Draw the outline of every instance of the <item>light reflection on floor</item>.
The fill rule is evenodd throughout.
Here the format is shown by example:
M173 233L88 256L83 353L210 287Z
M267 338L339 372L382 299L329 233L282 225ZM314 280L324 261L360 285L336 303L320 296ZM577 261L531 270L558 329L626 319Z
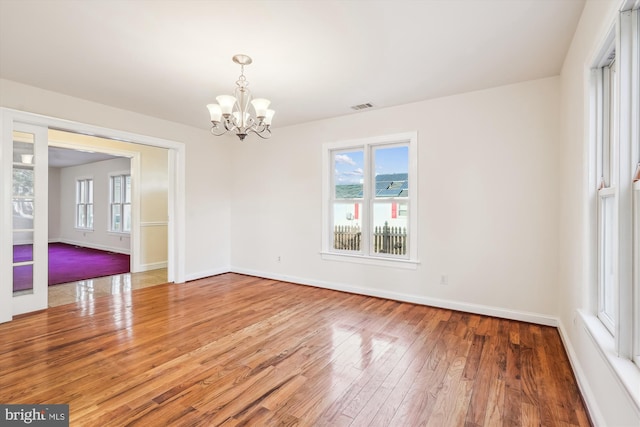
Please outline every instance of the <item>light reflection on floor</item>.
M52 286L48 287L49 297L48 303L49 307L53 307L75 302L90 302L99 297L111 295L128 294L133 290L149 287L167 282L167 268L137 273L130 273L85 280ZM88 304L87 309L90 309L91 304Z

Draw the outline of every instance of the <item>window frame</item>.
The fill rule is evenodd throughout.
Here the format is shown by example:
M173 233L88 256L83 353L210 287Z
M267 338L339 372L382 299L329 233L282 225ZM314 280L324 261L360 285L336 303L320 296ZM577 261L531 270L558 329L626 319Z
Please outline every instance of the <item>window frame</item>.
M636 309L633 314L633 343L632 360L640 370L640 280L640 180L633 183L633 206L634 212L633 217L634 225L633 223L634 231L633 235L634 243L634 264L633 269L634 281L633 285L634 289L634 306ZM640 145L640 137L637 144Z
M418 139L417 132L416 131L351 140L336 141L323 144L323 163L322 244L321 255L323 260L350 262L413 269L417 268L418 258L417 238L418 232L418 172L417 149ZM382 254L373 252L371 235L373 231L373 206L381 201L407 203L408 222L407 227L407 246L406 255ZM373 168L373 154L375 149L401 145L408 146L408 179L410 183L407 197L376 199L372 193L375 186L375 174ZM363 198L336 199L335 192L334 154L363 149L363 161L365 172L363 179ZM336 203L360 203L362 207L362 240L359 251L342 250L333 248L334 207Z
M95 190L93 177L79 177L75 179L75 228L79 230L88 231L94 231L94 222L95 208L94 201L95 197L94 192ZM81 183L85 183L85 190L84 199L89 201L82 202L81 191ZM84 220L82 224L80 224L80 208L83 207L84 215ZM90 207L92 220L90 226L86 220L89 218L88 211L89 206ZM88 191L90 187L92 191Z
M110 233L123 234L129 235L131 232L132 210L131 211L132 190L133 184L130 172L118 172L109 174L109 193L108 216L108 230ZM119 207L121 219L119 229L113 228L113 210L115 206ZM115 179L118 178L122 179L120 191L121 195L119 201L114 201L115 197ZM124 231L125 217L125 207L129 205L129 229ZM131 189L127 192L126 187L126 179L129 178ZM129 198L129 202L127 202L127 194Z
M640 12L636 9L620 11L615 25L611 28L591 66L589 123L593 161L591 165L589 194L594 196L590 200L592 223L591 255L595 261L595 268L590 270L593 296L588 308L598 325L586 322L589 331L605 354L611 351L610 359L615 370L621 376L630 375L630 370L623 374L614 366L627 363L633 366L631 377L640 380L640 311L638 307L640 287L640 185L632 179L640 158L640 90L638 82L640 75ZM602 232L605 225L602 210L602 198L613 198L612 224L609 224L613 234L613 287L608 295L613 298L612 316L606 316L602 309L605 303L602 280ZM640 394L632 391L635 400L640 402ZM605 186L600 182L604 176ZM610 82L609 75L614 77Z
M598 178L597 203L597 304L596 315L611 335L615 338L618 325L618 252L619 238L617 224L618 209L617 182L618 171L617 162L618 158L615 154L617 149L617 130L618 116L617 75L616 71L617 63L615 43L611 42L606 50L595 71L596 106L595 110L596 154L596 171ZM610 200L612 216L604 215L605 200ZM605 280L607 267L613 267L609 280ZM605 234L608 229L611 233L609 245L606 243ZM612 299L613 307L607 308L608 297ZM609 260L610 266L604 266L605 260Z

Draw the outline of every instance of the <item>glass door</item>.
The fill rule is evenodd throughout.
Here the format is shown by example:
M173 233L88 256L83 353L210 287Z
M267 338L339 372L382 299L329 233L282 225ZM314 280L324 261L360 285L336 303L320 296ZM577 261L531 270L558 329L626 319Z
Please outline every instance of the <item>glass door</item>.
M48 153L47 128L14 122L9 143L5 142L4 149L11 154L11 186L9 190L11 202L8 215L11 226L11 273L9 282L12 288L12 314L15 315L46 308L48 303Z

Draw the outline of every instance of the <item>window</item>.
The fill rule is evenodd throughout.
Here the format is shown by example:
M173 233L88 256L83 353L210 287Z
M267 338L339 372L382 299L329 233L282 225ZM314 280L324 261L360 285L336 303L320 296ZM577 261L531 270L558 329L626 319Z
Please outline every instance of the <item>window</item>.
M593 252L598 265L594 277L596 302L591 308L605 330L602 335L595 333L602 347L614 348L616 359L635 363L637 369L640 364L640 179L636 180L640 159L640 59L640 43L639 10L621 11L615 29L611 31L592 69L591 100L591 131L595 162L592 166L592 190L595 194L593 206L595 219L593 233L595 237ZM637 400L640 396L634 391Z
M93 230L93 179L78 179L76 182L76 228Z
M616 269L615 264L615 252L617 244L617 237L615 233L617 205L615 179L617 169L615 160L616 125L617 121L616 110L616 88L615 51L606 56L605 65L596 70L596 87L598 103L597 113L597 151L599 179L598 196L598 296L598 317L613 335L616 327L615 280Z
M416 155L417 135L412 133L359 140L325 144L324 162L325 174L324 197L325 201L323 251L324 255L348 257L352 260L357 259L396 261L416 261L415 240L417 219L416 210L417 178Z
M110 231L114 232L127 233L131 232L131 175L116 175L110 177Z

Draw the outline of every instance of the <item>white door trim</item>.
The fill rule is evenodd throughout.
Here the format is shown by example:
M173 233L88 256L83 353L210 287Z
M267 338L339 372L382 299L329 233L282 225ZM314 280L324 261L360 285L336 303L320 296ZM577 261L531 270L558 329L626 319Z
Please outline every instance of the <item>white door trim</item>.
M168 234L168 280L177 283L183 283L185 279L185 255L186 251L185 230L185 155L186 147L184 143L170 140L87 124L5 108L0 108L0 135L4 135L5 127L12 129L14 122L44 126L48 128L145 145L169 149L169 189L168 193L169 203ZM0 276L0 323L11 320L12 285L6 283ZM0 213L0 229L3 235L11 232L9 211L7 206L1 206ZM10 172L3 171L0 198L4 204L11 189ZM8 238L0 246L0 265L8 265L7 261L12 255L12 249ZM0 150L0 163L8 161L2 157L8 155Z

